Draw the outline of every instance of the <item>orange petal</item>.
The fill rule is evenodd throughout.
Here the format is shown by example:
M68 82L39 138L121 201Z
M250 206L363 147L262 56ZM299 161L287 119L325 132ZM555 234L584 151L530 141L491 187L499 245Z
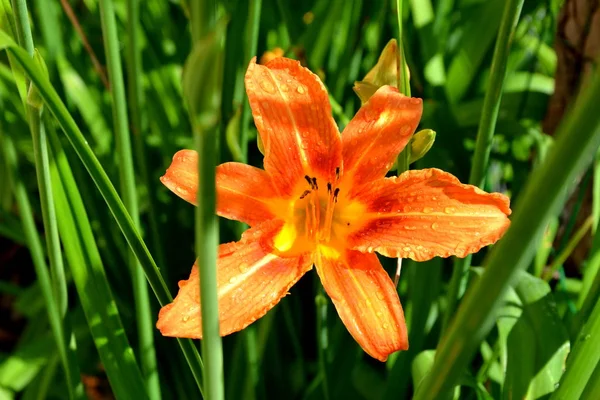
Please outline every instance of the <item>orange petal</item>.
M285 296L292 285L306 272L312 268L311 255L289 258L284 258L271 253L273 237L281 229L281 222L266 222L246 231L239 242L230 243L219 246L218 270L217 274L220 323L220 332L222 336L241 330L265 314ZM179 281L179 293L172 303L160 309L157 326L163 335L175 337L202 338L200 306L199 273L195 264L188 280Z
M298 61L285 58L276 58L265 66L257 64L254 58L250 63L245 78L246 88L255 123L264 145L264 168L270 175L282 194L292 194L298 181L303 181L305 175L315 176L333 183L336 168L341 166L341 144L339 132L331 114L331 108L326 89L317 76L301 66Z
M453 175L437 169L427 169L415 171L409 171L398 177L381 179L361 187L354 199L364 204L367 210L364 216L365 224L348 236L348 245L354 249L371 252L376 251L386 256L408 258L418 261L425 261L436 256L447 257L451 255L463 257L499 240L510 224L508 216L511 212L508 198L500 193L487 193L474 186L462 184Z
M231 162L219 165L216 170L217 200L217 214L223 217L244 222L252 226L275 217L270 204L277 196L276 192L267 173L263 170L244 164ZM170 190L185 200L196 205L197 185L198 181L197 168L198 156L196 151L190 150L181 150L174 155L172 163L161 180Z
M383 177L391 167L398 154L405 146L418 125L422 112L422 99L406 97L390 86L382 86L358 112L343 131L342 136L342 147L344 171L345 176L352 184L365 183Z
M165 174L160 179L165 186L180 197L194 205L198 204L196 200L198 181L198 156L196 151L192 150L179 150L173 157L172 162Z
M263 170L245 164L230 162L218 166L216 178L217 192L217 213L223 217L244 222L251 226L275 218L270 204L277 198L277 194L267 173Z
M407 331L403 311L396 289L388 275L382 267L375 254L364 254L357 251L348 250L342 255L333 250L323 248L316 256L315 266L326 291L331 298L343 322L353 337L369 355L381 361L385 361L390 353L400 350L406 350L408 346Z

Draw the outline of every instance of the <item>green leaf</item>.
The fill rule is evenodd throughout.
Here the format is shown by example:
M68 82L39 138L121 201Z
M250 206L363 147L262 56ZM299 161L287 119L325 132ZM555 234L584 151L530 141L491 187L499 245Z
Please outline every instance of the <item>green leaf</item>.
M546 282L522 271L519 275L519 284L513 289L509 289L505 298L505 305L500 311L497 324L500 334L500 340L505 341L506 349L506 375L503 390L503 398L537 399L553 392L557 386L564 371L565 363L570 347L568 333L556 310L556 305L552 296L550 287Z

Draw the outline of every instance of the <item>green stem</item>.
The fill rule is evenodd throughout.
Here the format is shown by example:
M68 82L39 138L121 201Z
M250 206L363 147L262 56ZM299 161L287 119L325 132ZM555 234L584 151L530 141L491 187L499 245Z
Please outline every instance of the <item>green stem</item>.
M318 285L317 294L315 299L316 307L316 321L317 337L318 353L319 373L321 377L321 387L322 385L324 399L326 400L330 399L329 392L326 355L328 346L329 339L328 337L329 333L327 327L327 317L328 301L323 287L319 281Z
M543 279L547 281L547 282L551 280L554 274L563 264L569 257L573 252L579 243L588 232L588 231L592 226L593 219L591 215L586 220L579 228L573 236L569 240L560 254L557 256L544 274Z
M63 366L67 383L67 388L70 399L85 399L84 389L79 377L80 372L75 353L69 350L68 344L69 338L65 330L59 308L54 298L54 292L45 259L43 248L36 227L30 202L23 182L19 179L17 155L12 139L8 136L1 135L0 129L0 147L4 152L4 156L8 164L14 194L19 209L24 231L38 281L46 307L51 328Z
M134 171L126 102L117 28L113 0L100 0L100 8L104 43L111 91L117 150L119 161L120 185L124 203L133 221L134 226L139 229L140 225L135 176ZM154 328L147 284L144 278L144 273L136 259L134 254L130 252L129 261L130 271L132 275L139 343L139 355L148 393L151 398L156 400L161 399L154 342Z
M25 107L33 143L36 174L39 191L41 208L50 268L53 291L52 304L48 304L48 311L65 375L70 399L85 397L79 374L79 367L77 363L75 354L68 345L71 334L67 318L68 299L67 286L57 223L55 206L51 188L50 169L50 161L46 134L44 125L41 119L41 110L27 104ZM12 0L15 17L15 22L19 44L26 49L30 56L34 56L34 47L26 0ZM43 275L47 275L44 263L40 264L37 272L39 281L44 279L39 274L44 268ZM34 238L30 236L28 241L30 245L37 239L37 245L42 246L36 233ZM30 81L26 78L26 87L30 87ZM7 146L11 147L12 143L9 137ZM27 203L28 199L24 196L21 201ZM21 194L26 197L26 192ZM29 221L23 223L29 225ZM51 315L55 312L59 315Z
M508 0L505 4L504 12L502 18L494 51L488 85L484 99L481 117L478 129L473 162L469 179L470 184L483 188L490 155L493 138L501 100L503 83L505 78L512 41L520 15L524 0ZM459 299L464 292L471 262L471 255L461 259L455 258L453 273L447 299L447 306L443 320L443 331L447 327L454 312Z
M401 93L407 96L411 96L410 84L408 74L409 69L406 63L406 59L404 53L403 30L403 0L396 0L398 29L398 47L398 59L397 66L398 64L397 79L398 79L397 86L400 92ZM397 161L397 172L398 176L409 170L410 162L410 140L398 156Z
M600 302L597 302L589 319L580 332L567 361L567 365L558 388L553 394L551 399L572 400L583 398L581 395L600 361L600 348L596 339L600 336Z
M466 294L462 303L446 332L437 350L435 362L430 372L417 389L414 399L437 398L450 392L460 379L474 352L495 323L497 307L501 304L504 294L519 272L528 267L536 251L548 220L559 212L566 200L566 195L576 177L587 168L600 144L600 113L596 111L600 98L600 70L597 69L559 128L554 146L543 164L534 170L520 197L520 202L515 210L511 226L502 240L491 250L484 274Z
M219 225L216 213L216 169L219 141L219 128L222 66L220 61L223 56L221 37L215 30L216 22L216 1L195 2L191 4L191 22L193 45L192 55L196 50L196 46L202 46L203 40L214 33L211 44L219 49L214 60L207 59L202 62L211 63L218 71L215 75L220 78L213 82L208 81L214 77L206 77L190 90L188 99L196 150L199 154L198 171L198 184L196 218L196 243L200 280L200 309L202 325L202 353L205 361L204 378L207 399L224 400L223 352L219 321L217 274L217 253L219 242Z
M142 79L143 70L142 66L141 47L139 43L139 0L127 0L128 12L127 26L128 36L128 42L127 61L129 110L131 118L131 126L135 156L139 173L143 184L147 189L149 233L151 240L153 253L155 254L158 265L165 265L165 259L159 227L156 194L157 184L150 178L143 133L142 114L145 106Z

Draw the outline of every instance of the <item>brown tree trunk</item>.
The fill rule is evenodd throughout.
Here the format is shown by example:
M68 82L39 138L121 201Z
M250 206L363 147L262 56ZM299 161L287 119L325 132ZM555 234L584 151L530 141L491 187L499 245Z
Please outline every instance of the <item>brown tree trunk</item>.
M566 0L559 15L555 44L555 48L557 56L557 68L555 78L555 91L550 100L546 117L542 123L544 131L548 134L553 135L568 108L573 104L581 88L585 86L594 68L598 68L597 64L600 57L600 0ZM587 257L591 244L591 236L589 232L570 257L568 264L572 267L578 268ZM578 229L591 214L592 208L591 182L587 188L581 209L576 217L576 225L571 235ZM565 226L571 218L579 193L577 189L569 200L561 216L561 226L556 241L560 244L565 233Z

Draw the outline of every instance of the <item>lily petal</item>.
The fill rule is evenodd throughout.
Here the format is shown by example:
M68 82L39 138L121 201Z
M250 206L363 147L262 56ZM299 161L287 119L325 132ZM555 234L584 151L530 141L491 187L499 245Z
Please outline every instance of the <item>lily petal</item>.
M418 125L422 112L422 99L406 97L390 86L382 86L358 112L346 127L342 134L343 163L345 179L350 179L348 183L353 186L384 177L391 167L398 154L405 147Z
M398 177L381 179L361 187L354 199L366 207L364 218L366 222L348 236L348 246L357 250L371 252L376 251L386 256L408 258L418 261L425 261L436 256L447 257L453 255L463 257L497 241L511 224L508 216L511 212L508 198L500 193L487 193L472 185L461 184L457 178L450 174L437 169L427 169L415 171L408 171Z
M266 66L260 65L253 59L248 68L245 78L246 88L255 123L264 146L264 167L279 189L281 194L290 195L297 189L297 183L304 180L305 175L316 175L325 180L334 182L336 168L341 166L341 144L339 132L331 114L331 107L326 89L317 76L302 66L297 61L285 58L278 58L269 62Z
M272 203L277 195L270 178L265 171L245 164L232 162L219 165L216 169L217 203L217 214L223 217L240 221L252 226L258 223L275 218ZM172 163L161 180L163 184L180 197L196 206L198 177L197 171L198 156L196 151L190 150L181 150L174 155Z
M171 165L168 168L164 176L160 178L161 182L176 195L194 205L197 205L198 167L198 156L195 150L179 150L173 157Z
M292 285L313 266L310 255L288 258L283 258L271 252L274 235L281 229L281 223L271 221L246 230L240 241L219 246L219 256L217 268L218 292L220 323L220 332L222 336L241 330L265 314L285 296ZM179 293L171 304L166 305L160 310L157 327L164 336L195 338L202 338L200 306L199 273L195 264L188 280L179 281Z
M400 350L406 350L408 346L407 331L403 312L397 292L390 278L381 265L375 254L364 254L356 251L348 250L341 254L331 250L326 251L321 250L316 256L315 265L325 290L331 298L343 322L353 337L367 354L381 361L385 361L390 353Z
M219 165L216 170L217 200L217 214L223 217L244 222L251 226L275 218L273 210L273 203L278 196L269 176L264 170L240 163L231 162Z

